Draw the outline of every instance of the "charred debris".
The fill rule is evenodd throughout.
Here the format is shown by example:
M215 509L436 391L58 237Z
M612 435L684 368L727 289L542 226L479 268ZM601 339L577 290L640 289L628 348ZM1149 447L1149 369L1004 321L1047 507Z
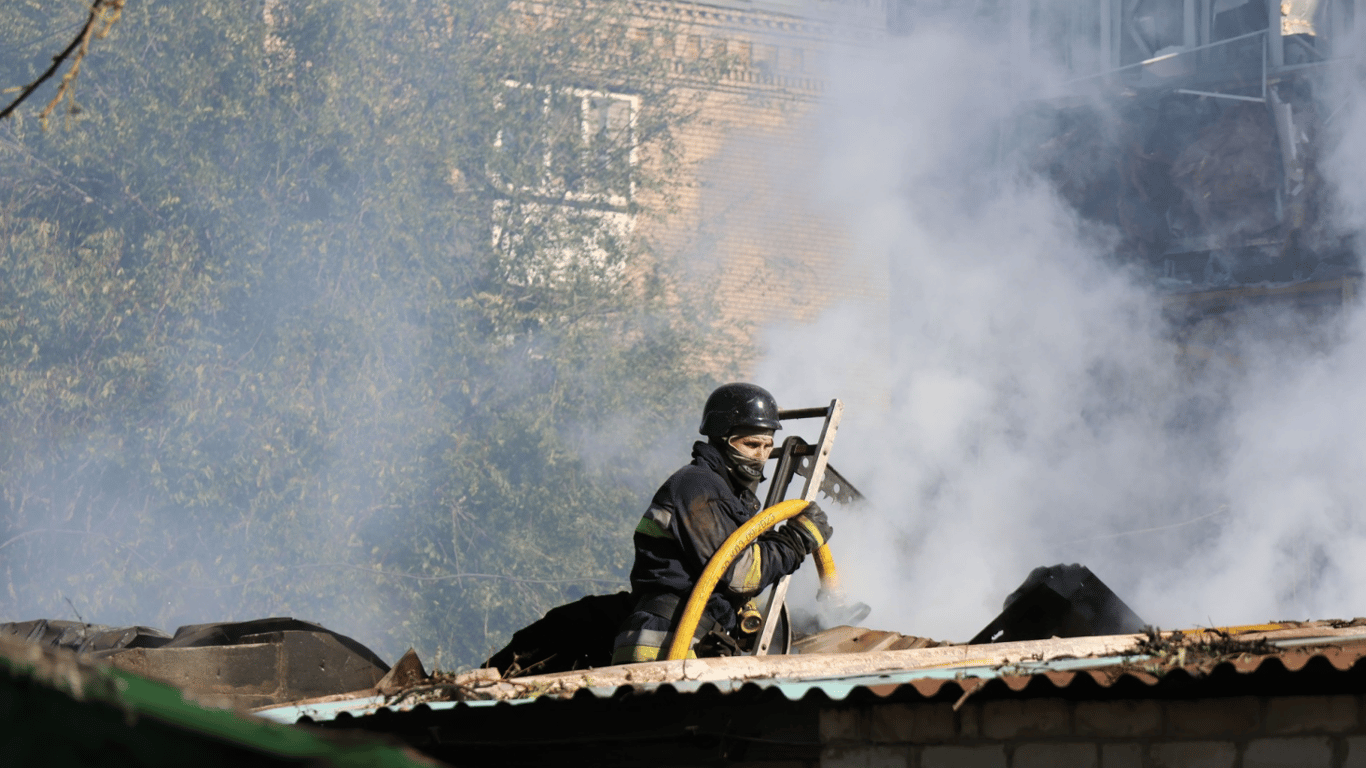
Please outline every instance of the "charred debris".
M1345 125L1348 96L1337 89L1359 64L1363 26L1355 16L1360 4L1330 0L1316 3L1245 0L1141 0L1046 6L1026 1L1006 4L998 22L1012 41L1011 58L1017 70L1042 61L1071 75L1050 98L1022 102L1009 126L1002 129L1001 148L1018 147L1022 163L1047 179L1082 219L1117 230L1119 238L1109 257L1157 287L1179 335L1200 336L1193 326L1255 307L1288 307L1316 320L1354 299L1360 276L1353 235L1334 220L1333 189L1323 170Z

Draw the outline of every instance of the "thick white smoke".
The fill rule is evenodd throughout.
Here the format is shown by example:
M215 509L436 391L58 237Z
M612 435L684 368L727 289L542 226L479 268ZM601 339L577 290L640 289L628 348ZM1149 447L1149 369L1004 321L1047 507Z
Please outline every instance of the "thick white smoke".
M829 98L821 105L825 174L811 183L848 229L855 261L890 271L890 325L885 350L862 350L849 331L888 323L880 311L858 306L835 307L811 327L770 329L755 380L771 385L781 404L811 405L842 396L849 411L831 461L873 498L868 509L833 513L835 554L853 597L874 606L866 625L943 639L967 640L987 623L1032 567L1063 562L1085 563L1148 622L1168 627L1366 615L1366 522L1366 388L1366 319L1354 312L1314 329L1268 314L1201 366L1183 365L1151 284L1103 260L1113 235L1081 222L1046 183L1013 161L1010 138L1000 134L1023 78L1003 76L1003 45L965 32L967 25L921 25L917 32L833 65ZM1336 119L1341 141L1331 162L1343 224L1366 225L1366 129L1356 90ZM886 397L867 396L867 364L851 362L850 351L885 361Z

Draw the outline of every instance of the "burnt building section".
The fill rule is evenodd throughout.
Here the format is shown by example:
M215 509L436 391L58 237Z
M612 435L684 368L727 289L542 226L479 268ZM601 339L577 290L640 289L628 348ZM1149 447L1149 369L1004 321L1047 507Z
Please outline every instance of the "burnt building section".
M1349 234L1333 226L1329 193L1319 169L1332 140L1331 122L1336 115L1327 87L1357 53L1356 3L1349 0L1262 3L1255 0L1127 0L1106 5L1119 28L1110 30L1110 68L1068 84L1077 94L1071 99L1030 103L1022 117L1022 129L1048 132L1033 148L1032 165L1054 180L1060 193L1085 217L1117 226L1122 236L1116 256L1145 270L1164 290L1175 291L1336 278L1357 269ZM1088 30L1072 25L1063 40Z
M404 673L404 660L392 668L358 641L316 624L287 617L182 626L173 635L145 626L111 627L55 619L0 623L0 647L20 640L38 647L72 652L84 658L106 662L120 670L175 686L189 697L224 706L241 708L270 705L304 698L345 693L387 684ZM406 658L409 667L417 661Z
M1366 52L1366 1L1352 0L1008 0L982 3L983 15L1009 42L1010 72L1060 72L1047 94L1020 78L1018 119L1003 130L1002 152L1020 151L1022 162L1053 182L1060 195L1086 219L1118 230L1113 256L1171 294L1223 290L1221 301L1175 300L1177 312L1229 306L1230 289L1321 282L1323 291L1290 291L1281 302L1334 303L1352 292L1340 283L1358 273L1352 234L1334 223L1332 191L1321 170L1341 132L1346 97L1333 87L1359 77ZM892 23L906 30L914 27L917 2L906 0L893 6Z

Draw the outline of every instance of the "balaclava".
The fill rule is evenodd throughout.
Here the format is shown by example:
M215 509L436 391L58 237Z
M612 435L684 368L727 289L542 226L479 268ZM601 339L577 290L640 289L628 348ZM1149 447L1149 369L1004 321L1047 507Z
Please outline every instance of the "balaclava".
M755 493L758 486L765 478L763 474L764 462L745 455L730 443L731 439L756 435L774 435L774 430L742 426L734 428L725 438L711 437L710 442L721 451L730 474L737 484Z

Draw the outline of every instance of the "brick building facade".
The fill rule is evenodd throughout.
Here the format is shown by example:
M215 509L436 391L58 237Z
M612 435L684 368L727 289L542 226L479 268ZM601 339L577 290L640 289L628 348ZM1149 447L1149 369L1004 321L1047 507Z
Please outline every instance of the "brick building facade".
M815 126L817 105L824 88L825 61L832 51L884 33L885 12L881 2L824 1L817 3L754 2L749 0L662 1L637 3L635 12L643 27L670 32L656 42L680 62L680 71L702 56L725 59L725 72L713 81L681 80L685 102L697 110L680 135L684 166L692 177L678 180L674 214L642 231L671 253L681 254L702 279L715 283L717 305L748 341L765 322L813 319L821 310L841 301L886 301L885 273L852 267L847 256L849 239L838 221L822 212L814 180L819 174Z
M1362 725L1362 697L1358 695L1309 695L1285 697L1267 696L1212 697L1181 700L1072 701L1062 698L999 700L966 704L959 710L940 704L898 704L826 710L820 714L821 766L901 766L923 768L1139 768L1295 766L1300 768L1366 766L1366 729Z

